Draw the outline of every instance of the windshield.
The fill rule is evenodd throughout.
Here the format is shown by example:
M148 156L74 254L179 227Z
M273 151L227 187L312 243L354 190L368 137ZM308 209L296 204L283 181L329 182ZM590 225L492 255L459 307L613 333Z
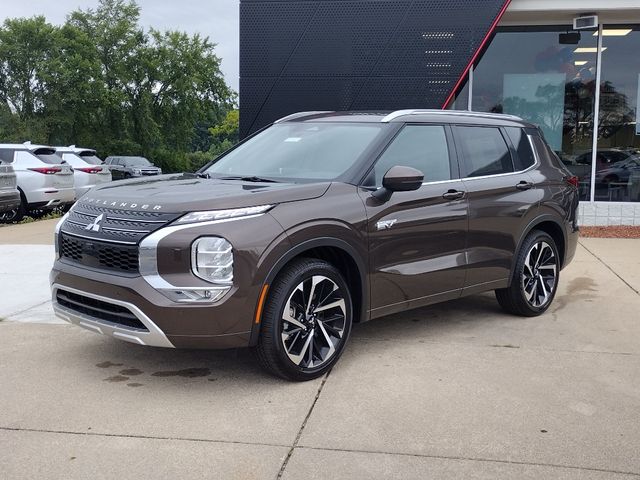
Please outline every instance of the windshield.
M253 137L216 161L203 172L215 177L234 176L254 176L275 179L297 179L332 180L344 173L353 165L382 130L382 124L366 123L305 123L276 124Z
M126 166L150 166L151 164L146 158L142 157L122 157Z

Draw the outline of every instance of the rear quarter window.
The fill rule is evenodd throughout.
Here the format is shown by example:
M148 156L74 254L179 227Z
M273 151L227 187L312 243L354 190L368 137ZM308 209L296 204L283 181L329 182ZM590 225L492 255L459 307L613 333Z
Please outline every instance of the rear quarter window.
M527 169L535 164L535 156L530 143L528 136L522 128L514 127L505 127L505 131L510 139L516 152L516 156L514 160L515 171L519 171Z

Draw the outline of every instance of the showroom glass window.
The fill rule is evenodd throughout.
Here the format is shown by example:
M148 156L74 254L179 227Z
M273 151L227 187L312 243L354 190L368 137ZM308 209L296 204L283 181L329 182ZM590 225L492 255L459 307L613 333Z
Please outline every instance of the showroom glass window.
M567 32L568 27L548 27L540 28L518 27L504 27L497 32L488 49L474 70L472 101L473 110L517 115L541 127L547 141L569 169L580 178L580 200L588 200L590 195L590 181L597 50L597 38L592 31L582 31L578 43L566 43L566 39L561 40L560 34Z
M640 26L603 25L602 65L599 118L595 181L595 201L640 202L640 124L638 104L640 103Z

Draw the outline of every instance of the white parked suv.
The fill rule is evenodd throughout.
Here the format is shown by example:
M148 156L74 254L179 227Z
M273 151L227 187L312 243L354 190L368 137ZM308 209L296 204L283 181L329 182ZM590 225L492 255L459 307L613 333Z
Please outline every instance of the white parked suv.
M56 154L55 148L41 145L34 145L29 142L22 144L0 144L0 159L7 163L11 163L16 174L18 189L21 195L21 201L19 207L6 217L4 221L19 221L26 215L34 211L46 211L70 205L75 201L74 179L72 167Z
M97 155L95 149L79 148L74 145L64 147L56 147L57 154L73 168L74 174L74 182L76 197L78 199L96 185L100 185L112 181L112 176L110 170Z

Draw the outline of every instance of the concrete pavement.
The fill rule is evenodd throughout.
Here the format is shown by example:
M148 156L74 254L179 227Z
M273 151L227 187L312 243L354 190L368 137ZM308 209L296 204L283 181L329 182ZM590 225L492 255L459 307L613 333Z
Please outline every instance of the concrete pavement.
M640 240L582 239L575 261L563 272L558 296L548 313L532 320L503 314L489 293L369 322L356 327L344 357L327 377L303 384L288 383L263 375L246 351L205 352L145 348L102 337L70 325L47 324L53 317L40 296L53 253L24 245L0 245L0 258L22 259L28 270L22 278L6 266L0 271L1 315L8 319L0 323L0 470L2 478L263 478L312 479L433 478L614 479L640 478L640 336L638 280ZM31 284L35 303L19 313L7 314L7 286L22 291Z

